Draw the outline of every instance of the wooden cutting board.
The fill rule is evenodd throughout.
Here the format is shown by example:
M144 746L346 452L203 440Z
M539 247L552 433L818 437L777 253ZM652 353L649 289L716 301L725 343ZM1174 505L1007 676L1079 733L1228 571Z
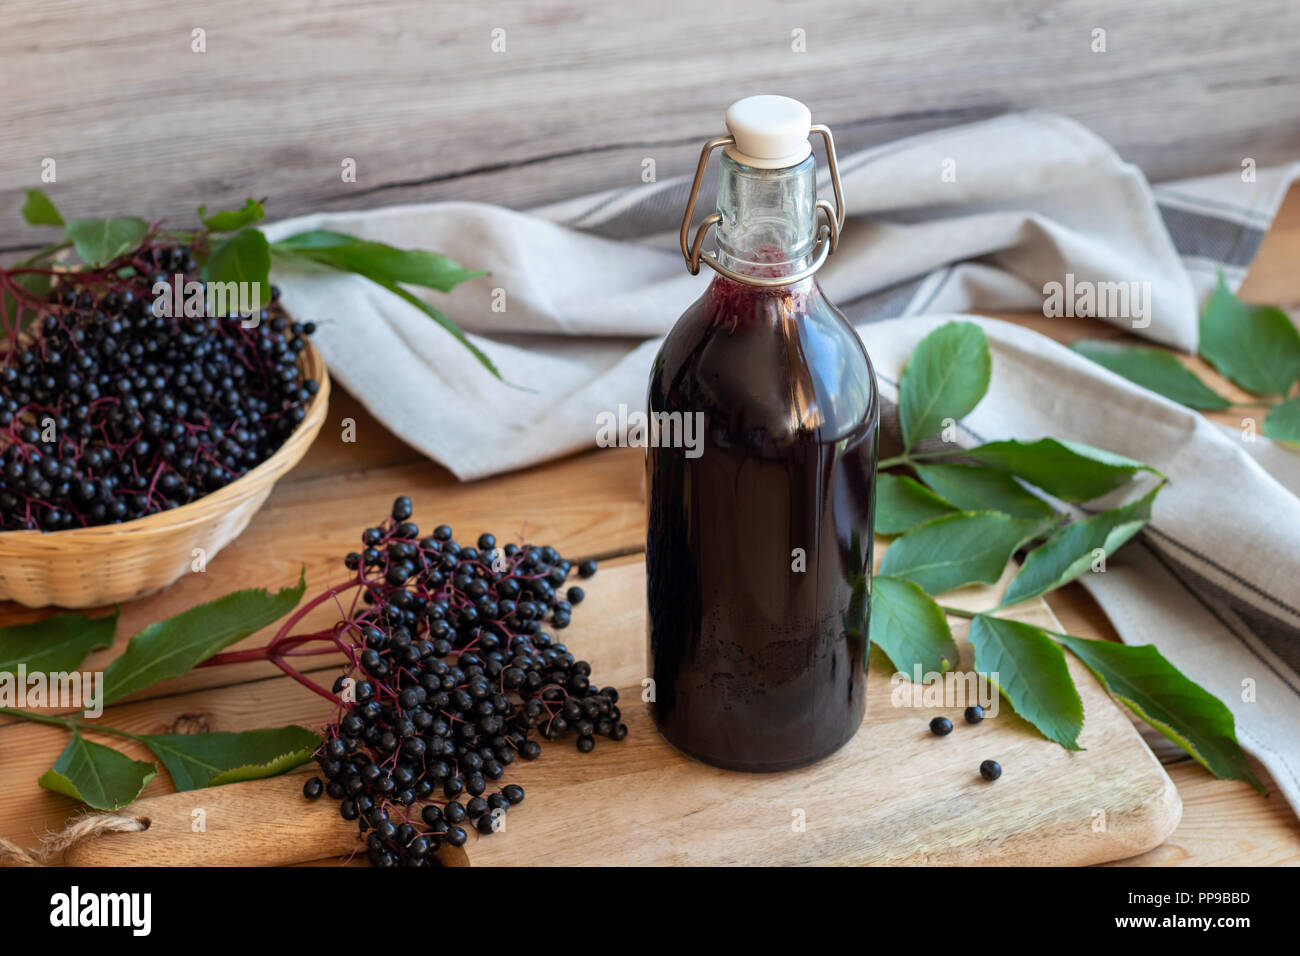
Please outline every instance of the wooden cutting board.
M1163 842L1180 820L1181 803L1175 787L1132 724L1083 666L1069 658L1086 713L1080 752L1067 751L1043 738L1004 703L998 715L973 726L962 722L960 709L892 707L889 664L873 651L865 724L851 742L820 764L790 772L755 775L716 770L679 754L656 733L639 695L645 664L644 564L639 560L600 571L564 639L579 657L592 661L594 682L619 686L629 737L618 744L599 737L593 754L580 754L569 740L545 745L541 761L512 764L504 781L524 785L528 798L509 813L504 832L484 837L472 831L466 849L448 853L446 863L465 865L952 864L1090 864L1136 855ZM145 832L104 835L70 850L68 862L75 865L202 865L295 863L346 855L358 846L356 825L342 820L332 799L308 802L300 794L308 768L284 777L145 799L123 811L151 821ZM943 598L950 605L974 611L993 607L1015 570L1011 566L998 586L964 588ZM1048 606L1040 599L1015 609L1019 620L1060 629ZM965 670L973 666L965 619L951 618ZM946 738L932 736L927 723L938 714L950 716L956 729ZM977 772L984 758L1000 762L1003 777L989 784ZM203 828L196 833L195 810L202 808Z

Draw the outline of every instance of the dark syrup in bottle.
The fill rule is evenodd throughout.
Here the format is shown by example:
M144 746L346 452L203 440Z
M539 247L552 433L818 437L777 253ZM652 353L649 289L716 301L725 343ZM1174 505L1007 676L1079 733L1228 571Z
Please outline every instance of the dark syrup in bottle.
M669 333L653 365L648 394L649 415L697 415L699 446L689 449L653 442L647 451L649 663L653 686L652 713L662 734L680 750L707 763L734 770L777 771L817 761L844 745L863 721L878 418L874 373L858 335L822 293L815 276L768 288L718 276ZM724 157L719 199L719 259L739 274L769 276L792 274L811 259L815 195L811 157L789 169L752 169Z

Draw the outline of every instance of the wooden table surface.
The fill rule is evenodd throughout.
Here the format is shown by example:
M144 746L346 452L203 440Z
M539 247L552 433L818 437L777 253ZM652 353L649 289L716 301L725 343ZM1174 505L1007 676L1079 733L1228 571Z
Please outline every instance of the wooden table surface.
M702 141L718 133L725 104L759 91L781 92L809 103L818 121L832 126L841 153L1022 108L1048 110L1083 122L1156 182L1217 172L1252 157L1261 168L1288 161L1300 152L1294 41L1300 26L1300 7L1290 0L1227 4L1219 0L929 0L923 3L751 0L660 0L656 4L484 0L455 7L418 0L236 0L200 4L137 0L89 4L68 0L6 0L0 43L0 126L0 250L42 242L18 215L27 189L42 186L43 162L58 161L52 194L66 215L144 215L189 225L196 205L234 209L248 196L267 196L272 217L437 199L480 200L522 209L585 192L640 183L647 158L661 171L692 169ZM343 159L355 160L356 177L343 181ZM192 50L196 30L206 53Z
M188 575L163 593L124 605L115 646L92 656L85 666L98 670L121 651L127 638L147 624L237 588L282 586L292 583L305 563L310 595L342 577L341 555L355 547L361 529L382 519L396 494L411 494L420 524L450 523L464 540L488 529L503 539L550 543L572 558L612 559L641 552L643 546L642 453L636 449L593 450L521 472L463 484L394 437L343 390L336 389L326 426L308 456L277 486L268 503L241 538L210 562L206 572ZM1116 865L1300 864L1300 824L1281 796L1261 797L1241 782L1219 781L1153 731L1146 737L1179 789L1184 804L1183 821L1164 846ZM204 669L154 686L105 711L104 724L147 733L246 729L325 719L326 704L268 664L251 663ZM51 766L67 740L60 729L0 717L0 835L28 847L79 809L74 801L36 786L37 777ZM1296 188L1265 241L1241 294L1249 300L1290 305L1300 303L1300 190ZM1052 594L1050 603L1068 632L1088 637L1117 638L1105 616L1081 587L1072 585ZM1066 343L1084 337L1124 338L1122 331L1096 321L1002 315ZM1192 357L1187 362L1224 394L1248 398ZM12 605L0 606L0 625L32 620L43 614ZM145 790L146 797L173 790L164 771ZM319 682L328 684L338 663L321 657ZM342 442L342 421L356 421L356 443ZM1257 412L1247 407L1217 416L1227 424ZM237 647L257 647L267 640L269 628ZM193 791L196 808L203 806L204 791ZM147 751L125 747L134 757L149 758Z

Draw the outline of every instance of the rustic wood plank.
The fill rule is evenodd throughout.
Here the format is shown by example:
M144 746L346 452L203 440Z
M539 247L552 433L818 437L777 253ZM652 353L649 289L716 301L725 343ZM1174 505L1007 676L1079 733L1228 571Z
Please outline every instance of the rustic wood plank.
M1265 799L1244 783L1215 779L1191 760L1165 768L1175 783L1183 802L1184 811L1180 825L1163 844L1147 852L1112 864L1121 866L1300 866L1300 825L1293 810L1278 793Z
M1300 278L1296 264L1300 259L1300 187L1292 186L1275 220L1266 234L1238 293L1247 301L1292 306L1300 304Z
M120 0L109 8L46 0L12 0L0 40L0 124L7 136L0 164L0 249L33 241L17 215L24 189L39 186L42 159L57 160L56 198L74 215L142 213L188 223L197 204L236 205L248 194L271 197L273 216L429 199L485 200L518 207L640 181L643 158L655 158L660 178L691 169L700 141L718 132L725 103L748 92L775 89L806 99L849 149L1010 109L1058 110L1093 128L1156 180L1237 168L1245 155L1264 165L1293 158L1299 145L1293 36L1300 27L1300 9L1285 0L1264 0L1231 9L1213 0L1034 0L974 6L955 0L892 7L814 0L797 7L725 0L706 5L678 0L643 7L553 0L527 4L479 3L448 13L420 0L232 0L200 9L159 0ZM1093 29L1106 30L1106 53L1090 50ZM190 52L195 28L206 30L206 53ZM342 182L341 163L356 159L357 182ZM505 52L492 52L492 30L505 29ZM792 50L795 30L804 30L806 53Z
M528 788L530 797L508 818L508 832L486 839L474 836L466 849L471 863L634 863L1091 862L1115 858L1158 843L1177 822L1179 803L1172 784L1083 666L1072 666L1088 714L1079 752L1071 753L1046 740L1008 711L940 741L925 726L936 711L891 706L890 668L881 660L869 675L866 726L843 750L815 766L780 774L741 774L718 771L682 756L659 737L638 697L644 666L644 566L632 559L599 575L566 641L593 664L593 677L620 687L629 736L623 743L599 742L594 755L582 755L564 742L549 748L538 764L514 764L508 778ZM183 863L214 866L243 861L296 862L348 848L352 827L318 805L304 812L298 781L290 778L155 797L130 810L154 821L148 832L90 842L69 857L74 865ZM275 692L284 679L248 685L238 708L211 717L238 727L252 713L326 712L329 705ZM0 729L0 746L24 752L23 762L37 764L35 736L50 728L24 725ZM1015 572L1010 567L997 587L962 588L945 599L968 610L992 606ZM111 708L105 718L134 730L157 717L152 702ZM989 786L974 768L991 753L1006 767L1005 783ZM1040 600L1016 609L1015 616L1047 627L1059 626ZM228 708L232 695L208 691L190 696L195 703ZM239 826L238 815L277 822L293 817L292 828ZM208 830L196 835L189 830L194 808L206 809ZM798 807L808 816L807 833L791 833L791 810ZM0 802L0 833L11 820L11 808ZM964 644L965 621L954 619L955 637ZM943 812L978 805L978 814ZM860 800L867 779L875 799ZM1093 823L1104 812L1105 828Z

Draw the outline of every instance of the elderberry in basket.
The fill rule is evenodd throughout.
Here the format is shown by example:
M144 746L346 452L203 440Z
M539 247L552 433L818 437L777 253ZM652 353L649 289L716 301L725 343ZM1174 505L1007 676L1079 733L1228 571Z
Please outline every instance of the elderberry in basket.
M319 383L300 374L297 360L315 326L289 321L272 286L270 306L251 316L156 315L154 289L158 283L197 282L195 261L187 247L147 243L133 254L128 272L66 272L23 340L12 335L0 353L0 530L37 529L48 531L118 523L183 505L224 486L271 456L303 419Z
M580 753L592 752L597 736L619 741L627 736L614 687L597 688L589 666L547 632L568 626L573 603L560 592L574 567L553 548L497 543L493 534L481 534L474 545L460 545L445 524L425 536L413 522L410 498L397 497L389 520L362 532L362 549L344 558L364 597L334 629L351 662L332 687L342 704L316 755L328 796L340 801L340 816L357 822L374 865L435 865L434 855L442 845L464 846L469 826L486 836L501 830L507 810L525 800L523 787L502 781L512 763L539 759L542 741L571 737ZM596 573L594 560L581 564L584 578Z

